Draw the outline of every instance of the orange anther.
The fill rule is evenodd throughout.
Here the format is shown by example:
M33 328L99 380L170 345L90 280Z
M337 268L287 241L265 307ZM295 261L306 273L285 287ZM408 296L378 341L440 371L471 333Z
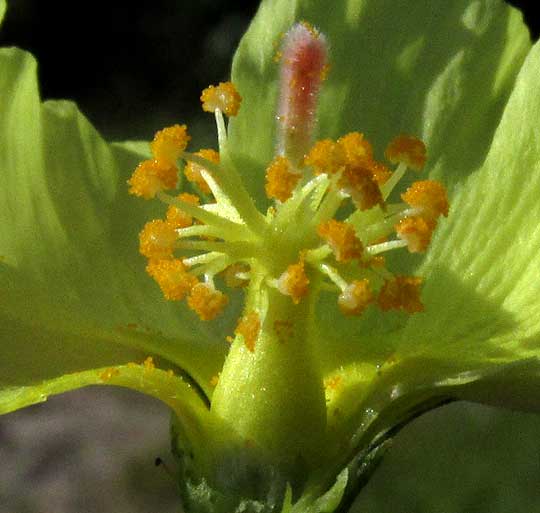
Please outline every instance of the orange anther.
M308 294L308 290L309 280L305 272L304 261L301 259L298 263L289 265L286 271L282 273L278 280L278 289L282 294L290 296L295 304L299 303L302 297Z
M346 315L361 315L367 307L373 300L373 293L369 282L366 278L361 280L355 280L346 287L338 297L338 305L341 311Z
M185 228L191 226L193 222L193 218L188 214L181 209L171 204L168 208L166 215L167 222L176 228ZM182 193L176 197L180 200L193 205L199 205L200 201L198 196L192 194L186 193Z
M202 192L208 194L211 192L210 188L201 174L202 169L208 171L204 167L192 161L188 161L184 169L184 174L189 181L196 184ZM220 160L219 153L212 149L202 149L194 154L203 158L214 164L218 164Z
M151 151L155 159L164 164L174 165L186 148L191 138L188 134L186 125L180 125L176 125L162 129L156 133L152 142L150 143Z
M352 132L342 137L337 140L337 143L344 149L347 163L352 166L358 166L362 165L367 161L371 161L373 156L373 150L371 145L364 137L362 133L356 132Z
M282 156L277 156L266 169L266 182L265 189L268 197L277 199L282 202L288 200L301 177L300 173L294 171L291 164L287 158Z
M211 320L218 316L223 310L228 302L227 296L220 291L216 289L211 285L206 283L199 283L194 286L187 300L189 307L197 313L201 320Z
M139 234L140 244L140 253L150 259L168 259L172 258L174 247L177 240L177 235L174 226L167 222L162 220L154 220L147 223Z
M352 200L358 210L367 210L378 204L383 207L384 203L380 189L369 167L358 166L352 167L347 166L344 170L341 178L339 184L343 191L350 194Z
M433 180L416 181L400 196L404 201L411 206L420 210L422 216L435 219L441 215L448 216L449 206L446 190L441 183Z
M330 219L330 220L322 223L318 226L317 231L318 235L324 239L333 250L335 257L338 262L347 262L351 260L362 256L363 249L362 244L357 237L353 226L345 222Z
M314 174L320 174L325 173L329 175L339 172L347 162L345 150L343 146L330 139L324 139L315 143L304 159L304 164L313 167Z
M177 259L167 259L165 260L150 260L146 268L147 273L154 278L160 287L164 295L167 300L176 301L182 300L191 290L197 282L197 278L188 273L185 266L181 260Z
M395 164L402 163L415 170L419 171L424 167L426 159L426 148L424 143L418 138L406 135L399 135L388 144L385 153L386 158L391 162Z
M425 218L421 216L414 216L405 218L398 222L395 227L396 232L399 238L407 242L407 247L411 253L420 253L426 251L427 248L431 240L432 234L437 222L430 218Z
M369 167L373 179L379 186L383 185L391 177L392 173L388 167L381 163L374 160L369 162Z
M261 325L259 316L257 312L251 311L241 318L235 330L235 334L243 337L246 348L251 352L253 352L255 348L255 344L258 337Z
M171 189L176 187L178 176L178 169L175 165L171 165L155 160L147 160L140 163L127 183L130 185L129 192L130 194L148 199L154 198L157 193L161 191Z
M420 286L422 281L420 277L397 276L390 280L386 280L379 293L378 300L379 307L384 311L392 309L401 310L411 313L420 312L425 309L420 299Z
M236 116L239 110L242 99L233 83L229 82L223 82L216 86L212 85L205 89L203 91L200 98L202 103L203 110L206 112L213 112L217 109L221 111L228 116Z

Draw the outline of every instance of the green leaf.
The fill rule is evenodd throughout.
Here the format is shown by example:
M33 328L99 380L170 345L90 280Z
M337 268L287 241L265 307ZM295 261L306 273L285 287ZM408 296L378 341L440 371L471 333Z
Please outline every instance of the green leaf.
M0 281L2 292L0 303L0 384L7 386L26 385L72 372L141 359L150 354L162 356L209 388L209 380L221 367L226 347L219 324L204 325L186 308L164 301L158 288L144 272L145 261L138 253L138 233L146 221L163 215L163 208L128 196L126 181L135 165L145 157L133 149L138 145L107 145L71 102L40 102L36 80L36 63L30 55L17 49L1 49L0 54L0 142L0 171L2 178L0 217L3 221L0 233Z
M6 2L5 0L0 0L0 24L2 23L5 13L7 7Z

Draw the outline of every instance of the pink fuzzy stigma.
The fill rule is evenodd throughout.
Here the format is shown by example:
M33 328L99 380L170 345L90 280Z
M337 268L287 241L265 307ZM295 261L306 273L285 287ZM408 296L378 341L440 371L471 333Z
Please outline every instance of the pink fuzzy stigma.
M281 63L280 94L277 117L278 125L277 154L286 156L295 164L299 163L309 149L316 122L316 115L318 95L327 70L327 45L325 37L309 24L304 21L293 26L284 37L280 53Z

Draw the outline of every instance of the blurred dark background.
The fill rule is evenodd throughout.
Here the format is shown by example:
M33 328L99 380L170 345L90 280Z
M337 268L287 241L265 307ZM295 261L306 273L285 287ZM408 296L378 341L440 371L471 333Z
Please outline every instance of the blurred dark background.
M199 0L192 2L173 0L153 0L149 2L112 2L104 0L77 2L26 0L11 0L0 36L0 46L15 45L31 51L38 59L42 97L47 98L67 98L75 100L83 111L108 139L148 139L157 129L179 120L195 120L195 126L189 126L193 135L207 131L213 120L200 115L199 95L202 89L228 77L232 55L258 5L258 0ZM207 125L197 126L206 121Z
M205 133L213 134L212 120L201 115L198 98L203 87L227 78L233 52L259 2L254 0L199 0L195 2L156 0L149 2L64 2L36 0L11 0L0 36L0 46L15 45L29 50L37 57L43 98L71 98L108 139L149 139L155 130L178 120L189 121L192 134L202 140ZM154 467L155 456L162 456L170 467L175 468L168 452L168 410L160 403L130 391L101 388L82 389L0 419L0 513L171 513L180 511L173 481L163 467ZM355 512L430 513L540 513L540 416L516 413L461 403L442 408L418 419L400 433L384 462L357 501ZM540 33L540 18L534 18L535 1L511 1L523 9L534 38Z

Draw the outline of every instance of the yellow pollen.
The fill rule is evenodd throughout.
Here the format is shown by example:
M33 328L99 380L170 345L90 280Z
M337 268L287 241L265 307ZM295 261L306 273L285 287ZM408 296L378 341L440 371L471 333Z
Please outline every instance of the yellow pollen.
M177 240L177 235L174 226L167 222L162 220L154 220L147 223L139 235L140 243L140 253L150 259L168 259L172 258L175 244Z
M201 320L211 320L218 316L224 309L228 302L227 296L220 291L215 289L212 285L205 283L199 283L194 286L187 300L189 307L197 313Z
M419 171L424 167L426 159L426 148L424 143L419 139L415 137L406 135L399 135L390 142L386 149L385 154L386 158L394 164L403 163L414 170Z
M213 112L217 109L221 111L228 116L236 116L239 110L242 99L233 83L229 82L223 82L216 86L212 85L205 89L203 91L200 98L202 103L202 107L205 112Z
M191 138L188 134L186 125L180 125L176 125L162 129L156 133L154 138L150 145L152 154L156 160L164 164L174 165L186 148Z
M330 219L330 220L322 223L318 226L317 231L318 235L325 240L333 250L335 257L338 262L347 262L362 256L363 249L362 244L357 237L353 226L345 222Z
M190 227L193 223L193 218L188 214L179 208L173 205L169 205L166 215L167 224L168 223L176 229ZM199 205L200 201L198 196L192 194L186 193L181 193L176 197L180 200L193 205Z
M373 154L373 150L371 145L364 137L362 133L356 132L352 132L341 137L336 142L344 149L347 161L347 164L354 166L362 165L367 161L372 160Z
M185 266L181 260L177 259L168 259L164 260L150 260L146 268L147 273L157 282L162 291L165 298L172 301L180 301L186 296L197 283L197 278L188 273Z
M301 177L301 174L294 171L291 164L287 158L282 156L277 156L266 169L266 183L265 188L268 198L274 198L282 202L287 201L291 196L293 191Z
M145 372L150 372L154 371L155 367L155 365L153 361L153 357L149 356L144 360L143 364Z
M341 178L339 184L346 193L350 194L351 198L357 209L361 211L370 209L378 204L384 206L382 194L376 181L374 180L373 175L369 167L358 166L352 167L347 166L344 170Z
M428 217L435 219L441 215L448 216L449 206L446 190L441 183L433 180L416 181L401 196L404 201L411 206L422 210L422 216Z
M201 171L206 168L189 160L184 169L184 173L188 181L196 184L202 192L209 195L212 191L201 174ZM199 156L213 163L218 164L220 160L219 153L212 149L202 149L194 154Z
M302 297L308 294L308 290L309 280L305 272L304 263L302 258L298 263L289 265L284 273L282 273L278 280L278 289L282 294L290 296L295 304L299 303Z
M161 191L175 188L177 183L178 175L178 169L175 165L171 165L157 160L147 160L140 163L127 183L130 185L129 192L130 194L148 199L154 198L157 193Z
M409 313L414 313L423 311L424 307L420 299L420 287L422 279L418 277L401 276L397 276L392 279L386 280L379 293L378 300L378 305L384 312L392 309L403 310Z
M220 374L219 372L218 374L214 375L210 380L210 384L212 387L216 387L219 382Z
M361 280L355 280L346 287L338 297L338 305L342 313L346 315L361 315L373 300L373 293L369 282L366 278Z
M235 334L243 337L245 346L250 352L254 352L255 344L259 334L261 322L258 313L251 311L243 317L240 320L235 330Z
M436 226L436 222L430 218L425 218L422 216L415 216L405 218L398 222L395 229L399 238L406 241L408 249L412 253L420 253L425 252L431 240L432 234Z
M99 376L101 380L106 382L119 375L120 374L120 370L115 368L107 368Z
M343 146L330 139L324 139L315 143L304 159L304 165L312 166L315 174L320 174L325 173L329 175L339 172L347 162L347 158L345 150Z

